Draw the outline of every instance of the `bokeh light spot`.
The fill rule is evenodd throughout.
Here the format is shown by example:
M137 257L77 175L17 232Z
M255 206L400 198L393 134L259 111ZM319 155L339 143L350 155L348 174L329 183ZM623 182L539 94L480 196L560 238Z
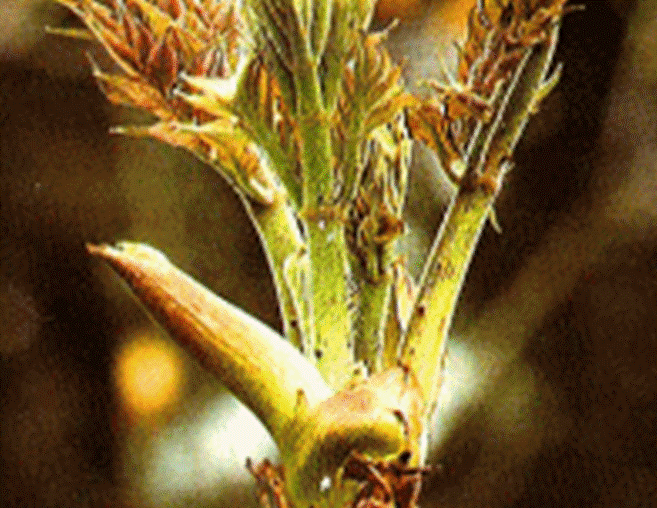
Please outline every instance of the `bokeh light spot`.
M129 412L143 416L155 415L170 407L179 400L183 381L183 370L182 359L179 352L169 343L161 339L142 335L132 340L121 349L116 359L115 370L115 379L121 401Z

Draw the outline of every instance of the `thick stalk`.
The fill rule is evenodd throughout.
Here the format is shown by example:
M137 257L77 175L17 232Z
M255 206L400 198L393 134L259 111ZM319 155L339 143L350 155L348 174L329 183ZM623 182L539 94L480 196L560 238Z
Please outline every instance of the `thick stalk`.
M399 366L372 376L365 381L346 388L314 407L308 406L307 411L300 409L296 424L289 433L289 440L281 446L285 470L286 488L296 508L331 508L349 506L354 498L354 484L340 486L338 480L339 472L350 453L355 451L377 458L392 458L403 452L410 454L410 465L416 465L419 457L417 444L422 430L422 418L424 407L421 392L413 373ZM327 478L332 486L328 489L322 489L321 485Z
M319 370L330 385L336 389L342 387L349 378L353 369L353 354L350 342L351 336L351 320L348 305L349 298L346 281L349 271L346 257L346 244L343 225L336 221L320 222L307 222L307 228L310 258L312 285L312 305L315 324L315 353Z
M233 394L261 420L277 443L285 442L299 409L299 397L302 392L307 405L314 406L331 396L332 392L315 368L290 344L278 334L258 320L217 296L177 268L160 252L144 244L124 243L115 248L108 246L88 246L89 252L107 261L130 286L134 293L172 337L231 390Z
M442 364L447 336L463 281L483 227L491 213L493 203L505 173L511 165L508 159L531 114L556 83L556 77L545 80L552 59L558 35L559 23L553 23L544 41L527 49L527 53L504 88L493 120L478 130L468 157L464 180L448 211L430 252L420 283L420 288L409 323L402 351L402 361L414 370L427 399L427 418L431 417L436 405L442 371Z
M261 322L215 295L173 265L158 251L146 245L124 243L115 248L108 246L88 246L89 252L107 261L130 286L134 293L177 342L195 356L200 363L217 377L263 422L280 448L285 466L285 490L298 508L342 506L354 496L357 485L352 483L342 486L337 484L340 468L353 450L375 457L395 457L402 452L410 454L413 464L418 460L417 444L424 410L421 392L412 372L400 367L388 370L334 394L316 369L288 342ZM332 481L332 488L325 492L320 486L326 476Z
M440 229L432 246L420 283L420 287L409 323L402 350L402 362L412 367L428 401L435 402L442 371L440 365L444 354L446 338L463 281L482 230L489 215L495 196L482 187L474 189L461 188L449 207Z

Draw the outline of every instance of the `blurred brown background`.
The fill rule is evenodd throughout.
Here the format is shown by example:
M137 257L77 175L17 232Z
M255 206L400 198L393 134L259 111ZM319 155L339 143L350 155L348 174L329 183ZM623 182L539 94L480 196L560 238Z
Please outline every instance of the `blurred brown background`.
M275 450L257 422L151 324L110 270L85 255L84 242L148 241L218 293L278 327L274 296L259 245L235 197L218 176L183 153L150 141L109 136L109 126L139 120L137 114L108 105L91 79L85 52L93 48L43 33L43 26L72 22L65 10L41 0L0 0L3 22L0 31L0 217L1 507L256 506L252 483L243 467L244 457L275 457ZM651 0L590 0L585 11L569 15L565 22L556 60L565 62L563 80L531 123L516 155L517 166L504 186L497 209L503 235L486 230L467 281L450 346L447 377L432 458L443 470L427 481L425 506L466 507L657 507L657 35L657 4ZM389 41L394 54L404 59L409 82L441 72L435 61L463 31L465 0L380 2L379 23L398 15L403 19ZM426 152L418 148L409 209L409 242L420 256L427 247L450 193Z

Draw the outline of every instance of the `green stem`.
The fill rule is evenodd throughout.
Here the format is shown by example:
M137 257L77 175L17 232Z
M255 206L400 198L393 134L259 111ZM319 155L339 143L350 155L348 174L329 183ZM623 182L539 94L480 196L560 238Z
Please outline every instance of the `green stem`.
M402 362L410 366L416 375L427 401L435 402L442 372L440 365L444 354L447 335L466 272L495 197L496 196L480 186L474 190L461 188L452 202L431 249L427 263L420 281L420 287L409 323L402 350Z
M295 73L295 88L298 92L297 112L302 143L303 205L301 216L304 221L309 253L312 294L312 311L314 315L317 360L319 369L333 388L341 387L349 378L353 364L353 352L349 343L351 334L351 322L349 310L348 278L350 273L344 228L340 215L332 201L335 183L333 172L330 126L324 106L315 62L307 54L305 59L299 58L299 65Z
M382 368L392 368L399 360L399 349L401 342L404 325L401 318L399 297L397 286L397 281L395 280L391 289L383 332L384 342L384 346L382 354Z
M355 330L355 356L357 361L363 361L368 368L369 372L375 373L380 371L383 365L383 358L384 336L390 304L392 274L388 273L378 281L362 281L358 297L359 301L357 323Z
M351 375L353 367L353 352L350 343L352 325L348 306L349 296L345 278L349 271L346 253L346 244L343 225L338 222L308 222L307 226L312 282L312 305L316 329L315 348L318 369L333 388L341 388Z
M402 361L413 369L424 392L427 402L427 418L431 417L436 405L440 382L445 345L458 297L471 259L505 173L511 165L508 159L531 114L536 110L537 105L555 84L555 78L545 81L557 40L559 24L554 24L544 42L530 48L512 77L501 92L500 99L495 117L490 123L477 129L468 158L464 180L448 211L430 252L420 283L419 291L404 339Z
M303 261L306 254L306 247L301 235L293 208L288 202L286 193L279 191L270 205L264 206L258 205L243 197L242 201L259 235L274 281L285 335L292 344L310 357L314 341L311 316L305 299L307 290L306 286L307 268ZM290 272L294 272L295 276L291 277Z

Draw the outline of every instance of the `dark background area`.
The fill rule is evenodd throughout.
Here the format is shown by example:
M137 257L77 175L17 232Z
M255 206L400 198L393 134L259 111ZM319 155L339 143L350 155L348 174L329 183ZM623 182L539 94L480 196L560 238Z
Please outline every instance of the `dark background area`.
M0 289L1 507L201 506L254 506L253 484L243 469L241 454L274 455L274 450L252 423L236 424L242 414L211 378L182 355L179 361L184 375L179 394L161 412L144 417L130 413L117 386L116 366L136 334L167 341L108 269L85 254L85 242L145 241L164 251L179 266L223 296L277 327L275 299L260 247L236 198L221 178L182 152L151 142L108 135L109 126L139 120L138 115L108 105L90 76L85 44L44 35L42 26L67 22L67 12L46 2L3 1L0 5L8 21L0 31ZM432 458L443 470L428 479L424 506L465 507L642 507L657 506L657 127L657 7L653 1L592 1L566 19L556 60L564 63L562 82L533 119L515 155L517 165L506 182L496 209L504 234L486 229L468 276L449 349L448 369ZM389 40L394 54L404 58L408 81L436 73L435 59L461 31L463 1L418 1L381 6L382 19L395 9L404 18ZM420 148L409 205L409 242L420 256L427 247L451 191ZM251 442L241 445L240 432Z

